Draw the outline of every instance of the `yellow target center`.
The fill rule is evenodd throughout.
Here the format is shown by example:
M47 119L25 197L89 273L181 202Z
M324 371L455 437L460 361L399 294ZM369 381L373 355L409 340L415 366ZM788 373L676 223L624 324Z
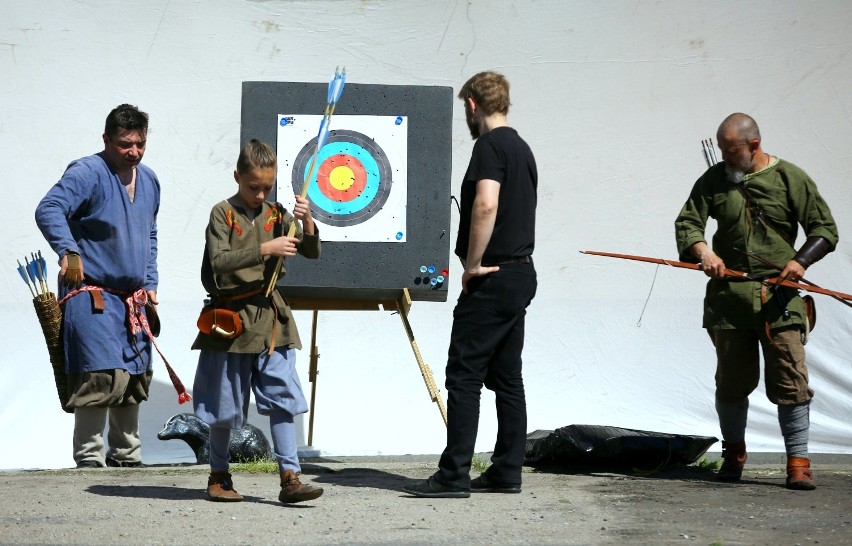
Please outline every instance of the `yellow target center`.
M354 183L355 179L354 172L348 166L339 166L334 168L333 168L329 174L329 181L332 187L340 191L347 191Z

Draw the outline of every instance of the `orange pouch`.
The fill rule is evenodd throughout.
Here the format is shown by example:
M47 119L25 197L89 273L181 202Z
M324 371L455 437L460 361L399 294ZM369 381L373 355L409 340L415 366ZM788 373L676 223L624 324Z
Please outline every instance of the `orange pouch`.
M234 339L240 335L243 329L241 320L238 313L229 309L212 307L204 307L201 312L197 322L197 326L202 333L224 339Z

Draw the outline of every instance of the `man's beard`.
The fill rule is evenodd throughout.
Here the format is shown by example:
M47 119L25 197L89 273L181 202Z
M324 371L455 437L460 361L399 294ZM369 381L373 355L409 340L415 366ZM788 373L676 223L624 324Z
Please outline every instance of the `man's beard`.
M728 178L731 182L737 184L742 182L747 173L752 172L752 162L748 159L744 159L741 163L737 164L726 162L725 167L725 171Z
M746 174L743 170L736 167L732 165L726 164L725 170L728 180L735 184L741 183Z
M478 123L473 120L471 116L466 116L466 120L471 136L475 141L480 135L480 131Z

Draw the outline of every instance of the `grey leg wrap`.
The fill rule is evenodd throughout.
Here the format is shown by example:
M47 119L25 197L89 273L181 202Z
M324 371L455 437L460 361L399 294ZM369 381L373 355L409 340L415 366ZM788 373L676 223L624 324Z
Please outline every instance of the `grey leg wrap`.
M210 460L211 472L227 472L229 468L229 447L231 432L231 428L217 427L211 426L209 436Z
M738 443L744 441L749 405L748 397L738 401L726 401L716 398L715 405L719 420L723 440L728 443Z
M80 407L75 409L74 414L75 424L73 436L73 456L76 463L93 461L102 466L106 466L104 448L103 432L105 427L109 408L103 407Z
M809 409L810 401L803 404L793 405L778 405L778 415L781 431L784 438L786 452L788 457L795 457L808 458L809 424Z
M122 463L141 463L141 442L139 434L139 404L109 408L108 417L109 428L108 437L109 448L106 454L106 458Z

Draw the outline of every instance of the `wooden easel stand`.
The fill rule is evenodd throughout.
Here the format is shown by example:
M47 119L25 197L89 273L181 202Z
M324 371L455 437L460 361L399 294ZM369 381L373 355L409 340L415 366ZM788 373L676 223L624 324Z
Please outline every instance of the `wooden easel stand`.
M315 298L287 297L292 310L312 310L311 346L308 378L311 385L311 392L308 439L308 445L313 445L314 416L319 356L316 340L318 314L319 310L397 311L401 319L429 394L431 400L437 404L446 427L447 421L447 412L439 390L436 385L431 370L424 360L415 339L408 317L412 302L408 289L404 288L401 297L396 300L338 300Z

